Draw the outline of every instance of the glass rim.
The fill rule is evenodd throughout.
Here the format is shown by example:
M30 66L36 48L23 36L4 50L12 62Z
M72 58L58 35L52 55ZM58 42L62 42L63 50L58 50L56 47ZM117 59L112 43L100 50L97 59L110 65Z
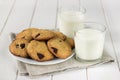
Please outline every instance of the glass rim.
M73 10L73 11L79 11L84 14L86 13L86 8L82 7L84 6L79 6L79 9L77 10ZM72 11L72 10L68 10L64 10L65 8L62 10L62 6L61 5L58 9L58 13L62 11L68 11ZM69 7L67 8L69 9ZM81 9L82 9L82 10L81 11Z
M83 22L83 24L96 24L100 26L103 26L103 30L100 31L102 32L106 32L107 29L105 25L97 22Z

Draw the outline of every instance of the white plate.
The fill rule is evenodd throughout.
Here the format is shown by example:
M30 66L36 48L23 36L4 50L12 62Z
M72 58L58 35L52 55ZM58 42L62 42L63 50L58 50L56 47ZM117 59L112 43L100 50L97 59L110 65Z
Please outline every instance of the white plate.
M11 56L19 61L21 61L25 63L37 65L50 65L60 63L65 61L69 59L74 56L75 53L73 52L68 58L64 59L59 59L57 58L49 61L39 62L31 59L19 57L14 55L10 53Z
M60 63L65 61L69 59L74 56L75 52L74 54L74 49L72 53L68 58L64 59L59 59L57 58L49 61L39 62L31 59L19 57L14 55L10 53L11 56L19 61L30 64L39 65L50 65ZM14 40L15 37L15 33L10 33L10 36L11 40Z

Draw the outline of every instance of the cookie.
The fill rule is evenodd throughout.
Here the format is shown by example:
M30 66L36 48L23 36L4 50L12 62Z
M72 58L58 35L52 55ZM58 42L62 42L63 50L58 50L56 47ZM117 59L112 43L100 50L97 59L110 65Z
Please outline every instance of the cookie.
M66 42L70 45L72 49L75 47L74 40L71 38L67 37L65 41Z
M39 61L47 61L52 59L55 57L51 54L53 53L50 53L46 44L44 41L39 41L33 40L28 44L27 49L28 55L33 59Z
M17 56L24 57L28 57L27 51L26 48L28 44L28 41L24 39L17 39L15 40L10 44L9 49L11 53Z
M72 54L71 48L66 42L59 38L54 38L50 39L47 43L49 49L55 56L59 58L64 59L68 57Z
M48 40L54 37L55 36L53 32L49 30L45 29L39 29L41 30L37 30L33 31L32 36L35 40Z
M36 30L40 30L36 28L29 28L27 29L26 29L16 35L16 39L25 39L29 41L31 41L33 39L32 36L32 31Z
M61 32L57 31L53 31L56 37L61 38L59 39L65 40L66 39L66 35L65 35Z

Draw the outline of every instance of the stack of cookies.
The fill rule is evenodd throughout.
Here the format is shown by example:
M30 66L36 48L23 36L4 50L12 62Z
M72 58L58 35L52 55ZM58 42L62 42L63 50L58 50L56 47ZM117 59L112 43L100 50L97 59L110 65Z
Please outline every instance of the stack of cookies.
M29 58L29 57L34 60L39 61L46 61L51 60L57 58L64 59L68 57L72 54L72 50L74 47L74 40L72 38L68 38L67 36L62 33L58 31L49 30L45 29L29 28L28 28L17 34L15 40L11 43L9 47L10 51L13 55L25 58Z

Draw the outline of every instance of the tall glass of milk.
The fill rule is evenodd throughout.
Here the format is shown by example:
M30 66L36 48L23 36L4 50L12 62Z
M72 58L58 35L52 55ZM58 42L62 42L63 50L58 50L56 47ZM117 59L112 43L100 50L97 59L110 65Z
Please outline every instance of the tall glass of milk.
M75 39L75 46L76 58L79 60L88 60L86 61L92 60L96 60L101 58L102 56L104 46L105 36L106 29L105 26L97 23L85 23L83 27L75 32L74 41Z
M73 7L71 8L72 7L68 8L61 8L59 9L58 18L58 25L60 32L61 32L68 36L69 37L73 38L74 34L74 30L80 29L78 28L83 26L84 15L86 11L83 7L79 7L79 9L77 9Z

